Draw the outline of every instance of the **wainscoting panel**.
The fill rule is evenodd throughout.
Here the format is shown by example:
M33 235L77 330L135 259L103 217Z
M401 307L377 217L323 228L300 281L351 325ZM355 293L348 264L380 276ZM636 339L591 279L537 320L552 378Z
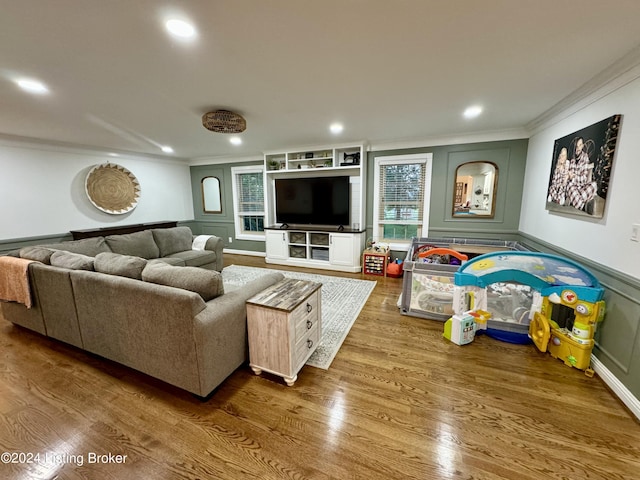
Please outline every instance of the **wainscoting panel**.
M233 234L232 230L231 233L226 225L214 225L202 224L200 228L202 234L207 235L212 235L217 236L224 239L226 245L228 242L229 233Z
M72 240L72 235L68 232L66 233L54 234L50 235L20 238L4 240L0 240L0 255L10 253L19 250L25 246L58 243L64 241Z
M578 262L590 270L598 279L605 290L606 314L603 322L598 328L596 335L596 343L593 354L608 370L636 399L640 399L640 299L640 280L564 250L528 235L521 233L521 241L537 250L560 255Z
M605 321L598 328L596 335L597 349L619 367L624 373L628 374L637 341L640 322L640 303L636 300L626 296L602 283L605 289L606 313Z

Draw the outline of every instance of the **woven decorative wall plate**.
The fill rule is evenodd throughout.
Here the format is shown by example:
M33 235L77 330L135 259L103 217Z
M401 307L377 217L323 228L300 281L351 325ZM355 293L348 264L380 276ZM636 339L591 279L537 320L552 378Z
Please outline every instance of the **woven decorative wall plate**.
M136 177L127 169L119 165L108 163L94 166L88 174L85 181L85 188L88 198L95 207L104 212L111 214L124 214L134 209L137 205L140 194L140 185Z

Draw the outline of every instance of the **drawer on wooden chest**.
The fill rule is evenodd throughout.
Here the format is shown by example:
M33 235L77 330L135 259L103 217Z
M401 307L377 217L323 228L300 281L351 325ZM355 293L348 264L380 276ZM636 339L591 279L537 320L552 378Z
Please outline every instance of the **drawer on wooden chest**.
M314 292L313 294L309 296L306 300L296 307L291 313L291 318L295 325L296 324L301 321L305 318L310 315L315 315L318 307L318 293Z
M319 341L319 332L318 325L314 323L314 326L302 337L296 342L293 365L297 367L300 363L305 361L312 351L316 348Z

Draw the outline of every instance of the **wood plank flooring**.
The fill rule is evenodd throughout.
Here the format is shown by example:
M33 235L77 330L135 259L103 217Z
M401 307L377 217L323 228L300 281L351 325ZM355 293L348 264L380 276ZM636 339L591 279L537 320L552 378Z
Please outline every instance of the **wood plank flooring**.
M255 376L247 365L238 369L205 403L176 388L64 344L0 321L0 452L40 453L41 464L0 463L0 478L20 480L45 479L370 479L558 479L640 479L640 424L598 378L590 378L529 346L506 344L481 335L473 344L460 347L442 339L442 323L400 315L396 306L402 280L342 273L347 277L377 280L378 284L328 371L305 366L293 387L287 387L282 379L266 374ZM225 263L267 267L262 258L226 255ZM90 463L91 454L115 456L102 458L106 463ZM115 455L127 456L119 464Z

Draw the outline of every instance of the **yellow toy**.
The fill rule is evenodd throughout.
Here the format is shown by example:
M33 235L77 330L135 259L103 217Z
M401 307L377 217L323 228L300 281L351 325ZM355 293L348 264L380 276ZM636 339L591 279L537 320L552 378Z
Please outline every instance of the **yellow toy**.
M587 374L593 374L589 367L591 354L594 344L593 338L598 323L603 320L605 310L603 301L592 302L581 300L573 290L567 289L559 295L551 295L544 298L539 312L535 312L529 328L529 335L538 349L543 352L548 351L552 357L563 360L566 365L585 370Z

